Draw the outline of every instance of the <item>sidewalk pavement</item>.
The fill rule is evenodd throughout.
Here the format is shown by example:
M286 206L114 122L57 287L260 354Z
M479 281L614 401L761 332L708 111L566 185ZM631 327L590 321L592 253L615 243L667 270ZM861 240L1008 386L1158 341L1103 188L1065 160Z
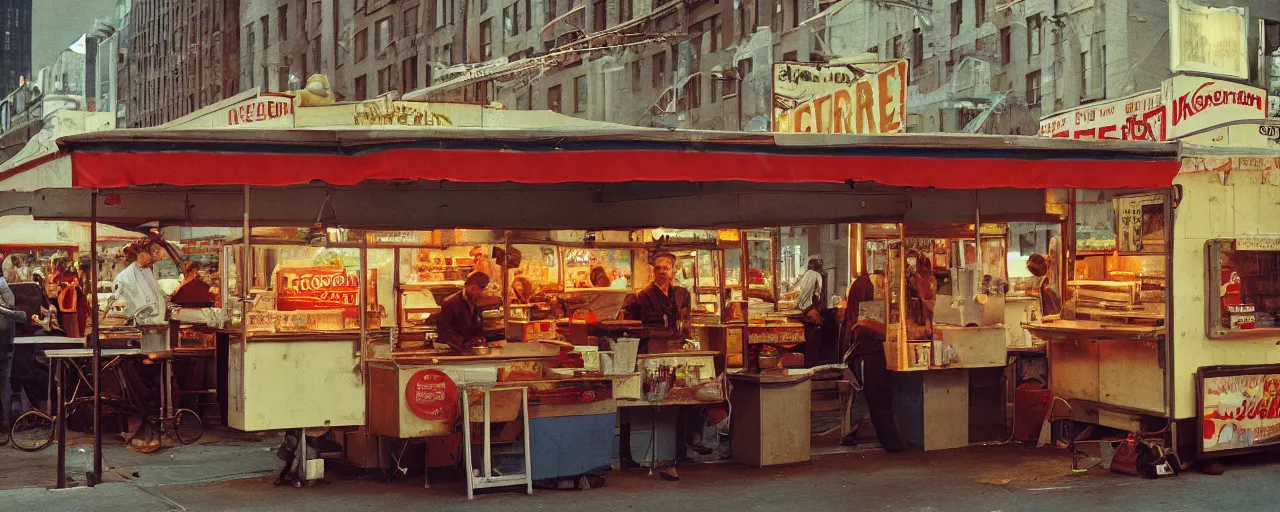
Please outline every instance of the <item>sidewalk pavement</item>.
M433 473L431 489L423 489L420 474L389 483L380 478L342 475L331 465L328 482L305 490L271 485L280 463L273 454L277 439L273 436L261 441L219 440L148 455L107 450L107 460L121 479L97 486L57 491L34 488L0 491L4 510L127 510L131 512L301 510L312 512L363 510L480 510L496 512L537 509L564 512L699 510L710 511L792 510L1037 511L1122 510L1128 512L1166 512L1172 510L1252 512L1272 511L1280 500L1280 488L1274 482L1279 470L1273 457L1228 465L1226 475L1214 477L1190 473L1174 478L1146 480L1118 475L1099 468L1078 475L1070 470L1070 457L1061 450L1011 446L992 446L924 453L889 454L874 450L817 457L812 464L757 470L730 463L680 466L681 481L671 482L641 473L614 471L606 474L607 486L589 491L537 491L530 497L520 490L485 493L468 502L461 478L451 472ZM0 454L0 474L8 473L10 453ZM53 480L51 468L40 468L45 482Z

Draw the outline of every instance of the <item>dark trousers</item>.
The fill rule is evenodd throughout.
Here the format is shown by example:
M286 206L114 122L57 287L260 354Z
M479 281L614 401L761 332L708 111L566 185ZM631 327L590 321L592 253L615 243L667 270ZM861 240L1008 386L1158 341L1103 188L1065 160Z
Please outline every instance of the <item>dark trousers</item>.
M11 377L15 348L14 340L15 336L15 329L11 327L0 329L0 427L7 428L15 418L16 413L12 409L12 398Z
M805 366L810 367L821 364L823 343L823 329L821 324L811 324L807 323L803 325L805 338L804 351Z
M861 392L866 399L871 419L881 446L891 454L909 450L909 445L901 436L893 409L891 374L886 367L886 358L883 352L870 354L856 355L851 358L851 368L861 381L863 388Z

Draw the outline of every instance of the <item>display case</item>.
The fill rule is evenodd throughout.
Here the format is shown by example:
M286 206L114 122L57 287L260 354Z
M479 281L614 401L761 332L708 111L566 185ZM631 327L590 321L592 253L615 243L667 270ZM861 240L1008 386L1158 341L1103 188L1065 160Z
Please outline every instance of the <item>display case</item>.
M244 432L322 426L354 426L365 424L365 382L362 361L368 334L376 331L380 318L376 273L367 266L368 252L358 244L309 245L297 239L270 239L254 237L248 245L239 240L223 247L223 303L232 312L231 318L240 320L229 329L228 372L228 424Z
M1211 338L1225 338L1273 336L1280 332L1280 238L1216 239L1206 242L1206 283L1207 335Z

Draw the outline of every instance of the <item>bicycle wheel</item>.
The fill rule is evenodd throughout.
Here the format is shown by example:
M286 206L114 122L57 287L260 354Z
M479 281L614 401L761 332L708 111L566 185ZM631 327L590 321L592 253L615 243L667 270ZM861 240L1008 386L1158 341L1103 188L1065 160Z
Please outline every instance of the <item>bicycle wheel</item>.
M15 447L23 451L32 452L42 450L53 442L55 434L55 420L42 412L37 410L31 410L19 416L12 426L10 433L11 441Z
M203 424L201 419L198 414L191 410L187 409L176 409L172 423L174 437L181 443L185 445L194 443L202 437L203 433Z

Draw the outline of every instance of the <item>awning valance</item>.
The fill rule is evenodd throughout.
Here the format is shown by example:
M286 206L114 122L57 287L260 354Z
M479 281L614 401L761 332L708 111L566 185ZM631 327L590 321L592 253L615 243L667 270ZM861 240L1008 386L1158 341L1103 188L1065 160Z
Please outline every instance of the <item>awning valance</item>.
M509 130L476 130L456 129L425 135L356 130L173 132L138 130L93 133L61 140L72 161L72 182L76 188L115 188L154 185L185 187L230 185L283 186L320 182L341 186L369 181L432 180L477 183L618 183L636 181L799 183L873 182L893 186L957 189L998 188L1157 188L1170 186L1179 169L1176 143L1078 141L1027 137L960 135L823 136L698 132L671 132L664 130L583 130L557 134Z

